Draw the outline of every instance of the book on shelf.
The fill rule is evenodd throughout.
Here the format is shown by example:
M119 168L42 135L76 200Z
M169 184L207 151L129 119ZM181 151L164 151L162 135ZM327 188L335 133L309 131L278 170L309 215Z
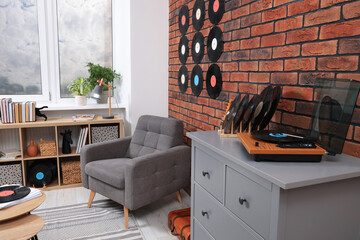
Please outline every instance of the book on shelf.
M30 193L26 196L17 200L12 201L3 203L0 203L0 209L6 208L22 203L33 199L39 197L43 196L42 195L41 191L39 189L31 188L30 189ZM10 185L2 185L5 186L12 186Z
M0 160L11 160L16 159L16 158L21 156L21 151L17 149L7 149L5 150L0 150Z
M12 102L12 98L2 98L0 101L1 122L5 124L6 123L15 123L32 122L36 120L35 111L36 102L34 101L22 102Z
M82 147L86 144L88 133L89 128L87 127L83 127L85 128L82 128L79 135L77 147L76 152L77 153L79 154L81 150Z
M73 121L77 122L80 121L89 121L94 119L95 115L96 114L77 114L79 115L72 116Z

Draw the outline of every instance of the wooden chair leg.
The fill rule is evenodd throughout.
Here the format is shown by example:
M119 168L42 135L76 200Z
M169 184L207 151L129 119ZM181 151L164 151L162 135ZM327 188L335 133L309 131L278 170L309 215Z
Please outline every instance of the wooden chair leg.
M180 192L180 190L176 192L177 197L180 204L182 204L182 198Z
M95 192L91 190L89 199L88 204L88 206L86 207L90 208L90 207L95 195Z
M124 206L124 212L125 224L125 228L128 229L128 208Z

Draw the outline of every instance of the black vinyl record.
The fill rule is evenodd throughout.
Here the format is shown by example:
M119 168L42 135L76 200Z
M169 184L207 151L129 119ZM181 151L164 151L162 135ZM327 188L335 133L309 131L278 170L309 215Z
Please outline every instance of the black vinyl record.
M240 125L241 120L242 120L246 109L249 102L249 94L246 94L242 99L240 103L239 108L235 116L233 121L234 123L234 130L237 131Z
M221 20L225 10L225 0L210 0L209 3L209 18L212 24L218 24Z
M229 108L227 112L224 120L222 126L222 130L223 128L225 133L230 133L231 125L233 122L235 116L238 110L240 105L241 96L240 92L235 98Z
M188 71L186 67L184 66L182 66L179 71L178 77L178 81L179 87L181 92L185 93L187 89L188 85Z
M191 75L191 87L192 91L195 96L199 96L200 95L203 88L203 72L200 66L198 65L196 65L193 69Z
M192 20L193 25L195 29L195 30L200 31L204 23L205 15L205 4L204 0L197 0L194 5L193 9Z
M260 101L260 99L259 95L254 95L250 101L244 114L242 124L242 131L246 131L247 130L252 119L254 113L256 109L257 108Z
M0 187L0 203L3 203L12 201L20 199L26 196L30 193L30 188L20 185L10 185L8 186L4 186Z
M267 130L261 130L259 131L255 131L251 132L251 135L255 138L259 140L260 140L273 143L285 143L302 142L304 136L300 135L297 133L290 134L288 133L282 133L277 131ZM293 136L300 136L298 137L291 137Z
M222 89L222 76L220 68L217 64L212 64L209 68L207 72L206 79L206 88L208 93L211 98L216 99L219 95Z
M187 32L189 25L189 10L187 6L185 5L183 6L182 6L179 12L178 21L179 29L182 35L183 33L183 35Z
M204 38L202 34L203 33L197 32L194 36L192 43L192 56L193 60L196 64L200 63L204 55Z
M222 53L223 49L223 38L221 29L219 27L215 26L210 31L207 41L207 51L209 59L213 62L216 62L220 57Z
M270 109L272 100L273 89L271 86L267 86L260 94L260 101L258 107L262 104L261 109L258 113L254 112L254 115L251 126L251 131L255 131L256 130L263 119L264 117Z
M178 50L179 58L182 64L185 64L189 55L189 41L186 36L182 36L180 40Z
M262 130L268 125L272 118L276 110L280 100L281 96L281 87L279 86L277 86L273 88L273 90L271 104L269 111L265 114L263 119L259 125L259 130Z
M52 181L57 175L57 173L56 162L52 161L40 161L32 164L28 171L28 180L31 185L33 185L38 188L43 187L50 184Z

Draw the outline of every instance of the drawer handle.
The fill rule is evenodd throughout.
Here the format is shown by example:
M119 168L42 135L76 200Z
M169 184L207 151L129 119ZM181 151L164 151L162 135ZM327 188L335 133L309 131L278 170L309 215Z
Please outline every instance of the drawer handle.
M240 197L239 200L240 205L243 205L246 201L247 203L247 200L243 198Z
M203 216L207 215L208 217L208 213L205 211L203 211L201 212L202 216Z
M210 176L209 173L209 172L202 171L202 174L205 178L206 175Z

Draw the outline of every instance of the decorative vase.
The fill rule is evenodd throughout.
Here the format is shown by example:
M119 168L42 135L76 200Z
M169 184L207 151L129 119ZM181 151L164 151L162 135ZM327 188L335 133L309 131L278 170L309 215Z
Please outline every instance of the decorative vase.
M27 148L27 152L28 156L33 157L37 156L38 152L38 146L36 142L37 141L35 141L32 139L31 138L29 146Z
M82 95L76 95L75 97L75 101L76 105L81 106L85 106L87 103L87 97Z

